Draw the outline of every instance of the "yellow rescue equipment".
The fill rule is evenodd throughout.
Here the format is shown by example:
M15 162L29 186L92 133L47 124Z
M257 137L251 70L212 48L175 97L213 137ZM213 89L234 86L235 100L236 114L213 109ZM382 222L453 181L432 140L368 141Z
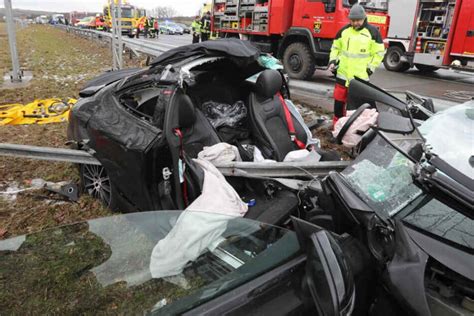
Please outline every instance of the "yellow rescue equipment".
M70 98L67 102L57 98L49 98L51 99L36 100L26 105L20 104L14 104L0 105L0 126L5 125L41 124L57 123L64 122L68 120L69 111L71 108L78 100Z

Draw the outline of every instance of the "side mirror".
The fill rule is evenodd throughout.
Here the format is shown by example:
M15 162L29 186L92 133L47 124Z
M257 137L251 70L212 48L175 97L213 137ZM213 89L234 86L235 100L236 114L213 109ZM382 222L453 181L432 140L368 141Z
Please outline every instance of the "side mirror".
M354 280L351 269L337 241L331 233L317 226L299 219L292 217L292 221L294 225L301 247L306 250L307 257L305 281L308 287L317 310L318 314L328 316L350 315L354 307L355 297L355 289Z

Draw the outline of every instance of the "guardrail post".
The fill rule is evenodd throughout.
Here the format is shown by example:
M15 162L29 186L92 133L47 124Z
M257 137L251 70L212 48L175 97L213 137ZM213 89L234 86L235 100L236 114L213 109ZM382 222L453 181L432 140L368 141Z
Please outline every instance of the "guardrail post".
M112 45L113 65L113 69L116 70L121 69L123 64L122 53L123 49L121 29L121 0L118 0L116 5L115 1L111 1L112 17L112 26L113 30L112 35Z
M13 18L12 5L11 0L4 0L4 4L6 13L7 29L11 56L13 71L12 70L11 81L14 82L22 82L22 74L20 68L17 49L16 44L16 35L15 26Z

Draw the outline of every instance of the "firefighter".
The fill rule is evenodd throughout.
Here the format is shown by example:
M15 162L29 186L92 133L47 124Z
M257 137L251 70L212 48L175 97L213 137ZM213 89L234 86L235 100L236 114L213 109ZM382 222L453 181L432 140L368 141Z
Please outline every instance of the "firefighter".
M368 80L378 66L382 62L385 52L384 46L381 35L377 28L368 24L365 9L360 5L356 4L352 6L349 15L350 23L342 28L337 34L332 46L330 56L329 68L336 76L336 83L334 91L334 109L333 126L341 116L345 116L346 112L347 89L350 81L355 77Z
M102 31L104 28L104 21L103 17L99 14L96 14L95 22L96 28L96 30Z
M144 28L145 20L144 22L145 17L143 17L139 19L137 24L136 31L136 38L139 38L140 34L141 30L142 32Z
M201 30L201 21L200 16L196 16L194 21L193 21L191 25L193 38L192 41L192 43L199 43Z
M159 36L159 29L158 20L157 18L153 18L153 38L158 38Z
M203 42L208 40L209 38L211 26L210 12L208 10L205 15L202 17L201 22L201 41Z
M150 18L149 17L145 17L144 20L144 37L147 38L149 34L150 29L152 29L153 25Z

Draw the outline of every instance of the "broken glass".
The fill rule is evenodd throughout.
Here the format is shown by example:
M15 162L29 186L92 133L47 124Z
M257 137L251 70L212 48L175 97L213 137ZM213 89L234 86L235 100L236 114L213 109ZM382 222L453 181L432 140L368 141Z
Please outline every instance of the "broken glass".
M422 192L414 185L411 173L412 163L405 157L399 153L382 139L377 137L355 161L353 165L346 169L342 173L352 187L363 200L373 207L391 216L398 212Z

